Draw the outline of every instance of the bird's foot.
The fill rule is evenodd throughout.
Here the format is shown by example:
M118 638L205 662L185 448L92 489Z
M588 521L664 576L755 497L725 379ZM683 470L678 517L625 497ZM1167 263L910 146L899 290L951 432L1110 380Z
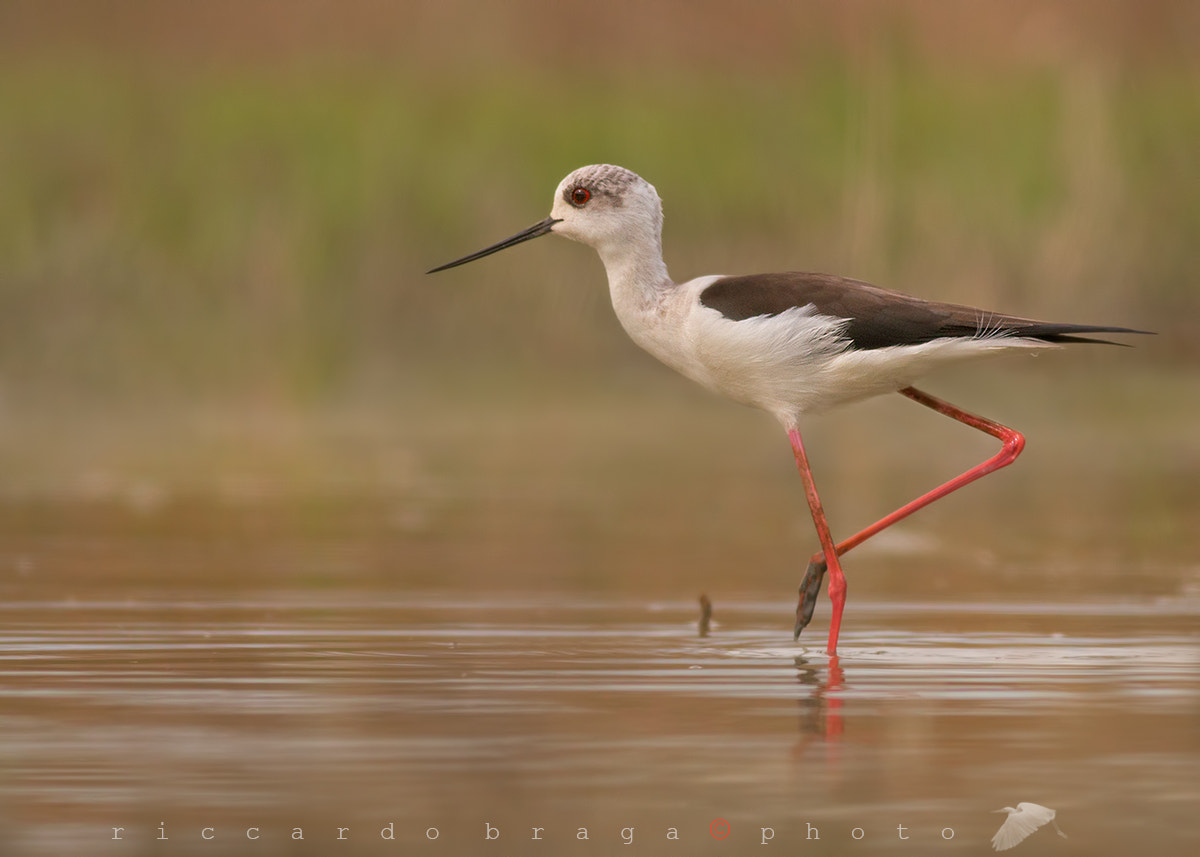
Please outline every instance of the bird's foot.
M810 561L799 588L799 600L796 612L796 621L794 629L794 639L798 639L801 632L810 623L827 570L827 564L823 555Z

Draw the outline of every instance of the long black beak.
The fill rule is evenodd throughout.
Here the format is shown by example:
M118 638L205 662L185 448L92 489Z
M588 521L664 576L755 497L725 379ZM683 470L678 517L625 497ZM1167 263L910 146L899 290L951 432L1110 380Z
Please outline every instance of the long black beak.
M476 260L520 243L548 234L554 225L562 220L550 217L542 221L500 242L456 260L427 271L430 274L448 269Z

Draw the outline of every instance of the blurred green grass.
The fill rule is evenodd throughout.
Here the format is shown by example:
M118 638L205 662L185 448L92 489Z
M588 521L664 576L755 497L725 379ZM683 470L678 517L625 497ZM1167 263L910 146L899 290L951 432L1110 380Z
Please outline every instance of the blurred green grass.
M621 73L549 75L517 66L480 78L422 76L398 69L207 67L158 75L93 59L19 57L5 62L0 84L0 371L5 399L26 405L222 399L317 403L347 397L370 398L443 365L583 368L639 360L610 316L601 265L581 248L530 246L455 274L426 277L422 271L543 218L557 179L583 162L616 161L643 173L666 199L666 258L677 280L703 273L799 268L836 271L928 297L978 303L1021 314L1158 329L1152 347L1167 360L1194 361L1200 336L1200 181L1196 181L1200 112L1195 76L1183 68L1125 68L1118 74L1098 64L951 73L897 47L867 63L833 52L811 56L785 74Z
M637 351L611 316L602 268L591 250L548 239L433 278L422 272L544 218L558 179L585 162L620 162L652 180L666 201L665 255L675 277L791 268L835 271L931 298L976 303L1019 314L1158 329L1134 351L1100 348L940 377L930 389L1029 431L1023 466L913 525L956 555L977 542L1019 559L1059 552L1081 592L1095 585L1099 567L1115 592L1136 567L1145 593L1173 592L1189 574L1197 474L1195 366L1200 338L1200 184L1195 179L1200 120L1197 72L1181 53L1148 48L1117 57L1083 49L1034 62L1012 58L1007 30L976 37L991 58L974 63L951 25L925 47L867 10L846 33L779 2L735 25L714 5L679 34L679 9L659 4L633 29L573 6L615 58L564 63L578 26L527 2L471 20L434 3L429 37L396 27L395 39L430 43L414 56L349 59L315 48L283 62L259 39L293 17L291 4L275 4L255 22L230 3L195 35L156 3L138 3L86 50L53 45L59 22L27 3L46 43L18 51L0 8L0 497L1 565L57 586L93 575L153 579L192 560L176 544L260 546L271 573L301 567L331 544L379 579L470 586L480 572L518 586L634 584L708 590L776 585L814 545L786 444L769 418L716 402ZM840 528L866 522L979 459L987 442L894 401L805 427L821 460L823 499ZM163 550L77 568L54 552L74 539L85 545L160 544ZM180 579L261 579L243 565L202 551ZM912 21L936 30L946 15L910 9ZM752 56L781 19L798 25ZM371 34L383 6L355 6ZM896 555L858 561L888 576ZM220 45L228 33L245 55L227 62ZM471 61L438 58L460 40ZM903 592L912 578L901 569L888 585Z

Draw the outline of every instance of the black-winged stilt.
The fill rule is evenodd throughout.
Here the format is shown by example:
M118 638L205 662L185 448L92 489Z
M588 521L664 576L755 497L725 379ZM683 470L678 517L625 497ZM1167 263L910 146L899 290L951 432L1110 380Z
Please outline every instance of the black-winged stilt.
M937 499L1015 460L1025 442L1020 432L962 410L912 387L917 378L943 364L1001 352L1054 347L1061 343L1099 341L1080 334L1145 332L1121 327L1041 322L959 305L927 301L851 279L824 274L793 272L739 276L707 275L677 284L669 277L661 252L662 204L653 186L631 171L614 165L591 165L572 172L557 187L550 217L498 243L427 272L442 271L552 232L594 247L606 268L614 311L630 338L661 361L716 392L773 414L787 430L822 549L811 558L800 588L794 637L809 623L822 582L828 571L832 612L827 651L835 656L847 584L838 557L878 532ZM994 456L839 543L834 542L814 483L799 429L800 415L893 391L999 439L1003 447Z

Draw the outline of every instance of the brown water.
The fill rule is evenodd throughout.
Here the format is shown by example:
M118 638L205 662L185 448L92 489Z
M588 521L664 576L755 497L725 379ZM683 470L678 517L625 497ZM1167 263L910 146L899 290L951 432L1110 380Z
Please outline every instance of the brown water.
M1055 808L1066 840L1043 828L1015 854L1200 854L1200 498L1195 415L1164 388L1159 395L1139 386L1139 408L1109 410L1103 387L1071 398L1047 387L1029 403L1018 386L992 394L1032 438L1020 463L847 557L850 598L838 661L823 655L827 602L797 645L789 637L794 585L813 541L784 440L745 412L685 401L681 442L677 406L657 411L657 395L636 399L638 420L608 401L535 403L524 413L491 414L486 434L460 414L430 410L397 428L341 423L300 439L246 424L227 435L274 452L274 463L252 465L222 457L223 428L184 448L217 464L184 472L169 456L102 444L13 471L0 515L5 601L0 607L0 853L5 855L422 854L984 854L1003 817L991 811L1028 800ZM812 435L836 523L869 519L989 448L891 402L859 421L835 417ZM704 590L716 604L711 635L698 636L696 596ZM893 455L914 418L921 454ZM279 473L302 462L310 470L286 482Z

